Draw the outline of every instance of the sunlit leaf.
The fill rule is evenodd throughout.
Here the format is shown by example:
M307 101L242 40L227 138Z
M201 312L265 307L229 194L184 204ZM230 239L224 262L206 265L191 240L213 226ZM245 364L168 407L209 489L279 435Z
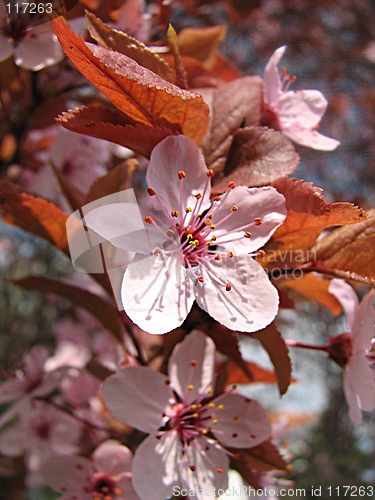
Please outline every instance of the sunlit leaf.
M227 30L227 26L221 25L223 26L212 26L205 28L186 28L180 31L178 37L178 43L181 54L183 55L192 57L203 63L204 66L209 69L214 65L216 52L219 46L226 36Z

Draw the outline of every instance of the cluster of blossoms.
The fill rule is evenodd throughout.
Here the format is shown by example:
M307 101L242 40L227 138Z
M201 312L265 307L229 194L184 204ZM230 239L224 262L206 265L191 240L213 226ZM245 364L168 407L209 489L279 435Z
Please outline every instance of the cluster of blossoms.
M26 488L51 488L62 495L61 500L163 500L181 497L209 500L238 487L242 497L225 493L224 498L253 499L250 486L273 492L268 498L293 487L287 455L279 452L276 441L280 434L271 425L272 417L259 402L244 396L236 385L245 381L278 381L280 392L286 392L292 376L287 345L322 350L343 369L343 385L352 424L362 422L362 412L375 409L374 338L374 289L368 292L360 303L354 289L341 278L317 279L313 262L297 262L292 251L306 252L305 233L317 245L319 230L340 223L362 223L364 213L351 206L340 218L313 187L303 191L298 181L286 178L293 169L264 175L264 182L242 180L254 170L266 170L287 158L298 157L287 137L301 146L332 152L340 142L316 132L328 102L318 90L289 90L295 79L277 67L287 47L279 47L271 57L264 71L263 88L256 83L258 122L250 127L245 118L224 137L211 139L223 149L224 167L209 159L207 130L218 113L213 97L211 107L185 83L183 41L180 55L170 30L169 46L180 66L175 72L131 35L145 41L151 38L151 19L142 0L125 0L112 16L117 22L106 25L92 15L88 16L90 36L99 43L95 50L64 23L45 23L29 28L20 17L16 33L0 3L0 61L13 57L16 65L36 72L64 60L61 45L76 67L112 98L120 111L100 106L91 91L75 89L67 104L78 98L80 108L59 118L66 130L48 120L40 127L22 129L23 154L32 158L17 180L28 192L26 196L0 182L0 201L9 220L44 238L75 259L69 221L84 234L82 256L99 253L106 277L92 269L96 283L82 273L76 284L34 276L36 287L74 301L87 312L68 311L54 324L55 353L39 345L32 347L12 374L0 383L0 470L8 463L25 476ZM339 300L348 322L345 333L328 337L327 344L318 346L283 339L276 322L280 307L290 307L283 278L291 269L269 274L268 249L283 261L298 263L298 270L319 282L326 301ZM252 334L265 346L275 367L274 374L244 359L240 340ZM187 57L187 68L202 68L202 79L213 94L220 85L219 78ZM115 284L107 256L119 261L120 284ZM144 111L143 92L149 92L154 104ZM84 33L81 17L70 22L77 32ZM242 144L253 133L262 145ZM158 2L159 13L165 14L170 2ZM198 131L183 127L192 120L191 107ZM131 191L130 201L119 201L123 192ZM162 114L170 104L179 112ZM131 37L116 30L124 24ZM56 93L70 95L63 85ZM231 108L230 122L239 119ZM115 158L122 163L110 169ZM76 210L70 217L63 210ZM93 133L91 137L74 131Z

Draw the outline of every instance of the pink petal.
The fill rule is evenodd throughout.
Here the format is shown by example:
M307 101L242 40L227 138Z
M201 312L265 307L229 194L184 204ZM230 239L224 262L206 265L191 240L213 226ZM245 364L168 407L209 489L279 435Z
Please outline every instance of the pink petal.
M62 50L57 38L53 32L50 23L45 23L30 29L30 34L31 36L24 41L21 41L14 51L15 59L15 63L23 68L35 71L41 70L43 68L55 64L64 58L64 53Z
M277 313L279 300L277 290L271 283L263 268L249 256L243 257L225 258L220 261L211 261L206 264L206 269L201 269L201 273L204 279L204 283L196 285L195 294L198 305L209 313L212 317L231 330L236 330L246 332L252 332L260 330L272 322ZM207 270L224 284L218 283L208 274ZM231 291L226 290L225 283L230 283Z
M352 332L355 324L355 320L359 306L359 301L357 296L353 288L345 281L340 279L335 278L330 281L329 287L329 293L335 296L342 306L344 310L346 317L347 326L350 332Z
M168 374L171 381L171 385L185 403L189 404L196 400L200 394L207 393L208 388L213 390L215 354L215 346L213 341L201 332L194 331L175 347L169 361L168 368ZM188 386L193 386L192 390L188 390ZM192 360L197 364L192 367Z
M285 198L272 187L252 188L248 188L244 186L238 186L230 191L225 200L221 203L217 211L214 208L212 220L216 227L214 231L217 245L222 246L228 250L232 251L235 255L252 253L262 247L270 238L277 228L285 219L287 211L285 205ZM260 218L263 222L259 225L254 225L254 218ZM230 213L232 215L222 223L218 222ZM244 235L247 230L251 233L251 238L245 238ZM238 237L240 239L231 243L225 243ZM231 212L233 206L237 206L239 210Z
M162 254L145 258L141 258L137 261L135 260L127 267L122 284L122 303L127 314L135 324L147 332L153 334L164 334L174 329L182 324L190 310L194 301L194 296L192 292L193 284L192 280L188 278L182 259L182 254L178 253L170 257Z
M94 466L97 471L102 471L108 473L109 475L116 476L127 471L130 471L133 457L131 451L125 446L121 445L118 441L112 440L108 440L103 442L97 447L92 456Z
M0 61L3 61L7 59L13 54L14 50L12 40L2 34L0 34ZM6 16L5 12L4 13Z
M145 432L152 432L160 428L163 422L163 415L166 410L171 394L166 383L167 377L160 373L145 367L128 367L119 371L104 381L102 390L105 403L115 418L119 419L129 425Z
M271 427L264 410L257 402L248 399L238 394L227 393L213 400L216 406L213 411L218 422L211 428L216 437L225 446L241 448L246 448L256 446L266 440L271 436ZM223 405L223 409L218 409L218 405Z
M215 496L214 491L220 489L226 490L228 482L228 476L229 458L223 451L207 443L207 441L201 438L193 440L189 448L190 461L195 467L194 472L188 467L186 461L180 462L180 476L183 484L187 489L191 489L196 492L196 495L199 500L212 500Z
M38 381L41 379L43 370L44 364L48 356L48 352L46 348L42 346L34 346L24 355L22 368L25 375L29 380L34 381Z
M316 150L331 151L335 149L339 146L340 142L334 139L328 137L319 133L315 130L303 128L296 124L287 127L285 126L282 127L283 134L296 143Z
M1 382L0 387L0 404L6 403L25 395L25 382L17 379L4 380L6 381Z
M264 73L264 84L265 92L264 101L270 106L274 105L281 93L281 83L279 73L277 66L279 62L286 50L286 46L282 46L277 49L272 55L266 66Z
M180 199L180 181L183 186L182 205L182 210L188 207L194 208L196 199L193 195L199 192L203 195L204 188L207 181L207 168L205 164L203 155L192 139L182 135L176 136L169 136L158 144L152 151L146 177L147 186L153 189L161 200L168 212L175 210L181 212ZM210 189L209 188L203 196L202 205L202 209L208 208L209 204ZM178 171L186 171L186 177L181 182L178 176ZM155 208L160 209L159 205L154 197Z
M72 494L82 492L93 472L92 464L88 459L76 456L51 456L46 461L41 464L39 472L49 486L58 491L68 492Z
M375 320L374 297L375 291L373 289L368 292L359 305L353 324L352 331L353 345L358 348L364 348L367 352L370 348L371 340L375 335L374 324Z
M322 93L317 90L302 90L296 92L292 91L284 92L278 101L278 114L281 125L291 125L296 124L303 128L313 128L319 123L326 110L328 104Z
M177 433L173 431L171 433L165 434L158 440L156 434L152 434L145 439L137 449L133 460L132 477L133 485L141 500L164 500L171 497L173 493L173 487L179 485L178 466L181 460L182 451L182 447Z

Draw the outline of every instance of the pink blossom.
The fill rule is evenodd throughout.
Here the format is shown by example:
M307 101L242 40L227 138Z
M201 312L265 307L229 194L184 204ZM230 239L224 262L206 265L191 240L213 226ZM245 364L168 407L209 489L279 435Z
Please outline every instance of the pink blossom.
M17 16L17 20L13 21L17 24L17 31L13 29L8 19L5 3L1 2L0 5L0 61L6 60L14 54L15 63L23 68L35 71L37 71L57 63L64 58L64 54L57 38L54 34L49 21L31 28L21 15L17 15L16 10L17 4L21 10L22 2L15 2L10 4L14 15L11 12L11 17Z
M273 320L278 311L278 295L264 270L252 257L253 253L266 243L279 225L284 221L286 214L285 199L273 187L251 188L234 186L221 196L210 201L210 184L212 172L205 167L203 155L191 139L181 135L168 137L157 145L152 152L146 178L149 193L153 206L140 208L145 223L145 230L129 232L129 228L139 216L139 206L128 203L113 203L96 208L85 215L85 224L117 247L138 253L126 270L122 284L122 302L127 315L142 329L153 334L163 334L181 325L192 307L194 300L215 319L232 330L252 332L263 328Z
M41 346L34 346L24 356L21 368L16 370L14 378L5 381L0 384L0 404L13 402L12 406L3 413L0 418L0 426L22 411L32 398L46 396L58 387L67 370L63 369L58 370L45 374L44 365L48 356L47 350Z
M375 388L374 373L371 368L367 354L371 347L371 341L374 336L375 309L373 305L374 289L367 293L360 304L352 287L342 280L332 279L328 291L335 296L342 305L345 310L348 332L337 336L331 337L329 351L332 358L340 364L344 369L343 385L346 399L349 406L349 416L354 425L359 424L362 420L361 410L372 411L375 407Z
M194 331L175 348L169 360L168 377L145 367L127 367L106 379L103 385L104 401L114 416L129 425L150 434L135 451L132 471L134 488L142 500L163 500L171 496L175 488L181 485L195 492L198 499L212 498L213 490L227 487L229 458L233 454L226 448L247 448L255 446L267 439L271 434L270 426L263 409L259 404L231 391L220 395L213 399L214 379L215 346L212 340L200 332Z
M286 49L286 46L281 46L275 51L267 64L264 74L264 102L267 107L265 111L266 115L270 115L271 121L278 128L290 139L298 144L318 150L330 151L335 149L339 145L339 141L332 139L317 132L316 129L327 108L327 102L323 95L318 90L301 90L296 92L289 90L290 83L295 80L286 74L281 81L277 66Z
M132 458L131 450L114 440L107 440L99 445L89 459L78 456L69 457L61 456L51 457L41 465L40 471L47 484L57 491L62 492L63 496L59 500L139 500L134 490L131 481L130 471Z

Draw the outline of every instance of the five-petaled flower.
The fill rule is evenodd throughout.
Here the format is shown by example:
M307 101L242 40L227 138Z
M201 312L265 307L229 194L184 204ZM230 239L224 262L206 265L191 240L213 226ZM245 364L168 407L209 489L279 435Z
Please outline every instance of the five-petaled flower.
M333 279L329 287L329 292L335 296L343 306L346 316L348 331L339 335L330 337L328 351L331 358L344 368L343 382L345 395L349 408L349 416L354 425L359 424L362 419L361 410L372 411L375 407L375 388L374 373L367 355L371 347L371 341L375 334L374 328L375 312L373 301L375 293L373 289L365 296L360 304L356 294L350 285L343 280Z
M90 459L79 456L51 456L40 466L40 472L48 485L57 491L63 493L62 500L139 500L131 482L131 470L132 455L129 449L114 440L108 440L101 443L95 450Z
M323 95L318 90L308 90L290 91L289 86L296 79L291 77L284 72L283 79L281 79L277 66L286 49L286 46L281 46L273 54L267 64L264 73L264 111L266 120L264 124L270 124L275 128L279 129L290 139L298 144L318 150L330 151L335 149L339 145L339 141L332 139L317 132L316 129L327 108L327 102Z
M262 329L274 319L278 309L278 294L262 267L252 257L256 251L266 243L279 225L284 221L286 215L285 198L272 187L248 188L230 183L228 191L210 201L212 171L206 168L202 153L190 138L181 135L168 137L157 145L152 152L146 178L151 205L147 208L128 203L113 203L96 208L85 215L85 224L114 245L137 254L125 271L122 286L122 300L126 314L142 329L153 334L167 333L182 324L195 301L215 319L232 330L252 332ZM140 209L145 223L145 230L129 232L129 228L139 213Z
M212 498L214 489L227 488L229 456L233 456L232 448L249 448L257 445L270 437L271 429L263 408L256 402L237 394L233 390L219 395L213 399L215 350L214 342L202 333L195 330L176 346L169 360L168 377L145 367L127 367L106 379L103 385L103 398L113 416L149 435L136 450L132 468L133 486L142 500L163 500L172 496L174 488L182 487L195 492L198 499Z

